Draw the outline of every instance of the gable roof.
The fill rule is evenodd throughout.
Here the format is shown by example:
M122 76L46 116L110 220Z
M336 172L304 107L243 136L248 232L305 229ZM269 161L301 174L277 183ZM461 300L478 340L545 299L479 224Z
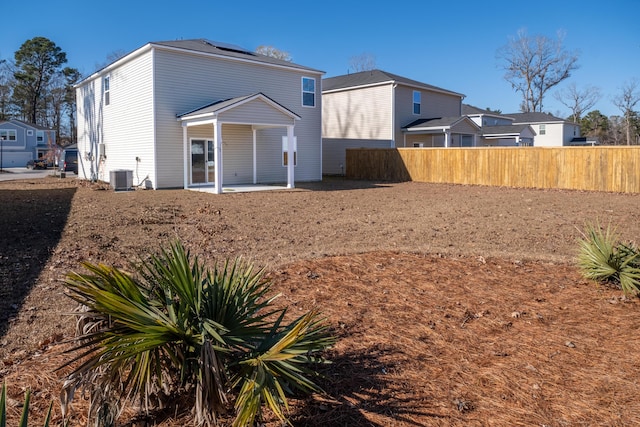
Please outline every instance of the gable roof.
M324 74L324 71L304 66L291 62L271 57L265 55L250 51L241 47L227 43L208 40L202 38L196 39L150 42L118 59L110 64L96 71L73 86L78 87L98 74L108 69L114 68L119 64L126 61L137 54L149 49L162 49L179 51L214 57L224 57L228 59L258 63L274 67L302 70L316 74Z
M262 93L256 93L244 96L220 100L211 103L197 108L181 114L176 115L177 118L182 120L188 118L209 116L213 116L251 101L255 99L259 99L269 105L273 108L294 119L299 120L301 117L287 108L278 103Z
M43 126L36 124L31 123L16 119L7 119L9 120L4 120L0 121L0 125L6 123L11 123L18 126L25 127L29 127L37 130L48 131L53 131L53 129Z
M277 65L289 68L294 68L322 73L322 71L317 70L291 62L275 58L247 50L241 47L227 43L214 41L206 39L191 39L189 40L182 40L166 41L150 42L151 45L172 48L200 53L208 54L246 60L254 62L258 62L273 65Z
M322 91L326 92L343 89L361 87L372 86L382 84L391 84L395 83L422 89L453 95L463 97L465 96L462 94L410 79L380 70L376 69L374 70L366 71L327 78L322 80Z
M566 122L566 120L559 118L547 113L535 112L530 112L526 113L517 113L505 114L505 116L513 118L515 123L559 123Z

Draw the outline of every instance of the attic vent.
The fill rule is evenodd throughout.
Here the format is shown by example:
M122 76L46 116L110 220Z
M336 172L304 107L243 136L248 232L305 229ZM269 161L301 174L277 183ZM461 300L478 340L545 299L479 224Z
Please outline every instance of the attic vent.
M112 187L116 191L127 191L132 189L133 185L133 176L132 178L133 171L129 170L114 170L110 172L110 183Z
M248 50L237 45L221 42L204 39L203 40L204 43L221 50L246 54L250 55L254 55L254 53Z

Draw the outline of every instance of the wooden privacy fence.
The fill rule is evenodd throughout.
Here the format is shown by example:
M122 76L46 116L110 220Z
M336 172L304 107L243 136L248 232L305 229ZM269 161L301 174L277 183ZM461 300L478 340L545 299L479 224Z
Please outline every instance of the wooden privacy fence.
M346 177L354 179L465 184L534 188L570 189L613 192L640 193L640 146L627 147L606 146L602 147L498 147L476 148L409 148L387 149L346 149Z

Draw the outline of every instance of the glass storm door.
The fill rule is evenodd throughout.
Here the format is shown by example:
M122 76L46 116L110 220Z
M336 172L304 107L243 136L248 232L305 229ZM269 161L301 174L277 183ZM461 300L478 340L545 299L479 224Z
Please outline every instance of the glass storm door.
M195 140L191 140L191 185L213 183L215 180L214 156L213 149L213 141L209 140Z

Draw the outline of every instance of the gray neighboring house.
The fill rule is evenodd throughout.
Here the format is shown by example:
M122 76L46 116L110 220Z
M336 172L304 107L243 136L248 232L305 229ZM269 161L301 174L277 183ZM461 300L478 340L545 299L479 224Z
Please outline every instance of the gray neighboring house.
M0 135L2 151L1 155L3 168L19 167L25 167L28 161L43 158L47 158L48 152L56 146L55 131L48 128L14 119L4 121L0 121Z
M464 114L473 120L477 125L481 127L481 137L479 146L533 146L536 134L534 130L530 125L525 123L519 124L514 124L514 118L502 114L472 106L467 104L463 104L462 110Z
M512 118L514 125L528 125L532 127L536 134L533 145L537 147L553 147L570 146L574 138L580 137L580 125L554 116L550 114L537 112L530 113L519 113L505 114L503 115Z
M480 128L462 113L463 94L437 87L380 70L373 70L322 79L323 112L322 116L323 174L345 174L346 148L440 147L476 146Z
M291 188L296 181L318 181L322 179L321 152L321 126L322 100L320 91L322 71L255 53L231 44L203 39L149 42L88 77L76 85L78 131L79 177L111 182L113 186L142 186L155 189L212 187L214 193L223 193L223 185L284 183Z

